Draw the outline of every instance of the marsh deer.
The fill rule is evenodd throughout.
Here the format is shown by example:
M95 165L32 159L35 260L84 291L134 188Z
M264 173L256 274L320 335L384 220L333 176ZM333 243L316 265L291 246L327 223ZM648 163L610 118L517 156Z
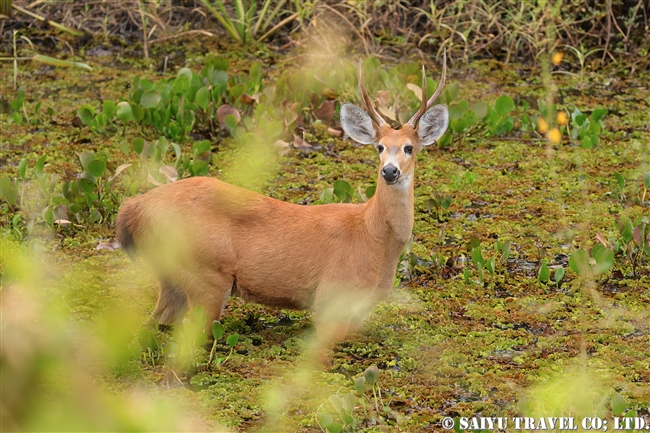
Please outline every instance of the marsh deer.
M376 111L365 87L363 69L359 68L359 89L368 112L350 103L343 103L340 112L342 127L349 137L362 144L373 144L380 158L376 192L367 202L359 204L330 204L303 206L274 199L207 177L194 177L161 186L143 195L126 201L118 214L117 235L124 250L132 256L136 253L151 265L160 282L159 300L151 318L159 323L170 323L181 319L188 307L205 306L208 327L220 317L226 301L232 293L246 300L281 308L314 309L317 334L327 340L342 340L347 332L357 329L364 315L392 289L400 255L411 236L414 219L414 181L416 156L421 150L441 137L448 127L448 111L445 105L431 106L440 94L445 84L446 63L443 59L442 77L435 93L427 100L425 71L422 67L422 103L418 111L401 129L395 130Z

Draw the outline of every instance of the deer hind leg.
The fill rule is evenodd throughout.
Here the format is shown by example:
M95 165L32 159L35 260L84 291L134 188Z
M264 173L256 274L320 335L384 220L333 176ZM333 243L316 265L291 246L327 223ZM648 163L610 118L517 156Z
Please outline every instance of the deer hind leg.
M169 325L179 322L187 310L187 298L180 285L173 282L167 279L161 279L160 284L159 298L155 309L151 316L151 320L156 323L162 325Z
M218 273L212 273L192 277L186 288L186 293L190 308L201 306L205 307L206 321L206 334L210 339L212 336L212 322L215 320L220 320L222 311L232 291L235 277Z

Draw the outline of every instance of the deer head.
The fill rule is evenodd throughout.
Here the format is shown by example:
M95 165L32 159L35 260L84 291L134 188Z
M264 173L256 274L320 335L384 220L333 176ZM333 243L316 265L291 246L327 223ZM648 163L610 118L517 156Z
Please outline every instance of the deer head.
M443 58L442 75L437 89L431 97L426 101L426 76L424 66L422 68L422 103L420 108L410 120L398 130L393 129L381 116L375 109L369 96L364 83L364 72L362 67L359 68L359 87L361 95L368 112L351 103L344 103L341 108L340 115L342 126L347 135L356 141L363 144L373 144L380 155L380 166L379 173L387 185L395 185L402 188L406 188L412 184L415 157L420 150L433 143L441 137L447 129L449 121L448 108L441 104L431 107L444 88L446 72L446 54Z

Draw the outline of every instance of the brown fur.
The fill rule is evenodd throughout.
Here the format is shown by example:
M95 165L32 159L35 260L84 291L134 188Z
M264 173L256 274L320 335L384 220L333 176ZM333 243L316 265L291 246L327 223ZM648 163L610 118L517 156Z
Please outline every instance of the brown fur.
M137 254L151 264L160 281L160 296L152 318L159 323L172 322L182 317L187 309L201 304L206 309L208 332L213 320L218 320L227 298L233 293L247 300L281 308L315 309L319 340L339 340L359 326L364 315L391 291L400 254L411 236L413 225L413 190L416 156L423 146L432 143L444 133L448 122L447 108L438 104L424 115L426 130L418 131L410 122L397 131L381 120L370 106L372 118L353 104L342 104L341 123L346 132L357 141L382 146L376 193L368 202L360 204L331 204L316 206L302 206L273 199L211 178L196 177L165 185L126 202L120 211L117 221L117 237L130 255ZM398 179L388 177L393 184L387 183L381 173L384 166L389 171L399 169ZM369 104L360 69L360 90ZM424 100L422 112L431 104ZM405 149L413 147L412 155Z
M318 334L335 334L326 339L342 339L346 332L357 327L365 313L389 293L392 287L400 254L411 236L414 216L413 203L414 163L419 147L416 131L408 125L397 131L385 125L378 129L376 143L387 147L381 155L380 173L389 156L399 163L402 178L409 182L389 186L379 174L376 193L367 203L302 206L277 200L208 177L195 177L162 186L126 202L118 214L117 237L129 253L136 253L151 265L161 282L160 296L152 318L160 323L178 320L188 307L204 305L209 325L219 318L228 295L235 294L247 300L279 308L315 309ZM415 147L412 155L406 156L403 151L405 143Z

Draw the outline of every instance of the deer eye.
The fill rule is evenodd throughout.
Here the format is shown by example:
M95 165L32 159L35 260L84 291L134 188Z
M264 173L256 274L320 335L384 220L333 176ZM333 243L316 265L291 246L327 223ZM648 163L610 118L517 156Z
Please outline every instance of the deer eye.
M407 146L404 146L404 150L405 154L410 155L412 154L413 150L413 146L409 145L405 145Z
M378 145L377 148L378 152L381 154L384 150L385 149L383 145Z

